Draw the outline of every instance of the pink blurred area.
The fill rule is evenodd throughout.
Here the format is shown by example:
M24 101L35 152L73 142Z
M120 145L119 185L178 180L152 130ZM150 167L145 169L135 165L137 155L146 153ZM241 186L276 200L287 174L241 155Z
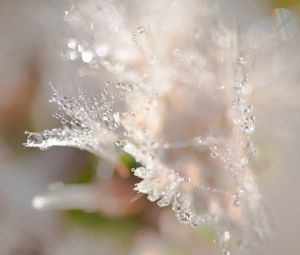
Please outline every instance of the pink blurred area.
M179 224L168 209L159 209L139 197L134 203L135 195L131 190L134 179L128 176L128 170L121 165L117 167L117 175L104 184L99 182L99 192L110 199L99 201L100 217L90 213L84 214L61 211L37 211L32 208L32 200L35 195L43 193L48 184L60 181L70 183L80 182L91 171L97 172L97 159L85 152L66 148L56 148L43 152L37 149L26 149L21 145L25 140L24 130L39 130L59 125L51 116L54 109L48 101L52 94L49 82L61 87L66 91L71 91L74 84L79 85L78 79L72 76L73 68L61 58L61 50L65 42L63 38L68 37L68 28L61 18L70 1L47 0L39 1L30 0L24 1L1 0L0 5L0 254L7 255L106 255L110 254L151 255L218 254L218 250L211 244L211 234L205 230L195 230ZM256 254L283 254L296 255L300 254L299 241L300 216L299 184L300 175L298 163L300 148L299 88L287 87L289 91L284 99L277 94L269 93L272 84L264 91L268 96L269 103L261 102L261 113L258 121L259 125L258 129L269 130L268 136L257 136L258 143L263 144L266 164L273 169L266 171L262 169L259 183L271 212L274 223L274 234L271 240L261 243ZM293 51L294 55L289 57L299 59L299 52ZM281 65L289 65L290 59L284 59ZM264 8L271 12L271 4L266 3ZM96 227L87 227L85 222L92 222ZM108 203L117 203L115 207ZM114 209L106 210L110 206Z

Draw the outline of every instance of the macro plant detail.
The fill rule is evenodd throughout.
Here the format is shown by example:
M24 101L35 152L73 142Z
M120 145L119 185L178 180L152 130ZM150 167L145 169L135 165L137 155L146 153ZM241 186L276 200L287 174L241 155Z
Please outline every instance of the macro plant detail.
M225 6L223 1L169 1L98 1L75 1L65 13L64 20L70 27L73 36L66 38L62 57L78 67L77 77L98 80L98 87L91 92L86 92L81 86L75 96L65 97L62 90L53 85L53 97L50 102L57 105L59 111L52 116L61 121L61 127L39 132L27 132L26 147L37 147L44 150L54 146L68 146L91 152L107 163L102 170L112 175L123 153L130 155L139 166L131 169L132 174L140 179L133 189L160 207L169 207L180 222L195 228L207 227L214 231L214 240L222 255L251 253L251 246L257 241L250 238L253 234L262 240L269 235L268 216L264 209L263 200L255 180L255 170L251 162L259 153L252 138L257 128L255 98L256 89L252 69L258 58L256 38L242 30L233 5ZM68 209L70 205L64 202L64 196L69 196L73 192L71 207L87 210L96 210L97 191L84 184L76 186L64 184L55 186L44 194L34 198L33 206L38 209ZM286 31L282 26L278 31L279 37L284 40L293 36L294 19ZM277 10L276 17L288 15L284 10ZM168 15L157 14L158 10L168 8Z

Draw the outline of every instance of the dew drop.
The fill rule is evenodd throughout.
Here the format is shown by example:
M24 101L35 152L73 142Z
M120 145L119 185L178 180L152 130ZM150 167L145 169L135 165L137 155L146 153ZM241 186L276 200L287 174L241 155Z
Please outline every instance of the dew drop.
M170 204L170 200L168 196L164 195L157 203L158 206L161 207L165 207L169 205Z
M77 49L79 52L84 52L86 49L85 45L83 44L78 44Z
M181 210L177 215L178 218L180 222L185 224L190 222L192 219L192 215L189 211L185 210Z
M108 46L104 45L102 45L97 47L96 48L96 54L101 57L103 57L107 56L108 52Z
M67 44L69 48L75 50L77 46L77 40L72 38L73 39L69 39L68 44Z
M135 169L133 169L134 175L140 178L144 178L146 177L146 173L147 173L145 168L143 167L139 167Z
M141 34L145 32L145 28L143 26L139 26L141 27L138 27L137 31L139 31L137 32Z
M200 136L198 138L197 136L194 140L196 144L202 145L204 142L203 138Z
M218 157L218 153L214 151L213 150L210 154L211 157L213 158L217 158Z
M246 117L241 127L242 127L243 131L247 134L252 134L255 130L255 117L253 116L249 116L251 117Z
M174 49L173 54L176 58L180 58L182 55L182 53L180 49Z
M135 145L134 145L131 143L127 143L124 147L124 151L132 155L134 155L136 151L136 149Z
M237 63L243 65L246 64L246 62L244 58L243 57L239 57L237 62L239 62Z
M34 145L41 144L43 142L43 138L41 134L37 133L31 133L28 135L27 142L30 145Z
M38 209L43 209L43 208L47 203L48 201L46 197L44 196L36 196L32 201L32 205L34 208L40 210Z
M172 210L175 212L180 212L182 209L181 205L176 202L174 202L172 206Z
M74 59L75 61L78 57L78 53L75 51L70 51L68 55L68 58L73 61Z
M83 51L81 54L82 61L85 63L88 63L92 61L94 57L94 53L90 50L85 50L87 51Z
M115 112L113 115L114 122L115 121L118 125L120 122L120 113L119 112Z
M231 236L230 237L230 232L228 231L226 231L221 235L220 240L220 241L224 242L228 242L229 241Z
M43 145L39 146L39 148L41 151L45 151L48 150L49 147L46 145Z
M230 255L230 251L226 248L223 248L221 251L221 255Z
M115 142L115 144L118 148L119 147L122 145L122 141L118 140Z

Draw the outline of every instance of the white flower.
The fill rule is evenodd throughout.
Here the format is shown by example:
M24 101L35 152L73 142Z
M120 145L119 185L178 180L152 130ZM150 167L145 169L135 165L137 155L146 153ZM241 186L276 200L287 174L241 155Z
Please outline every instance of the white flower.
M255 108L251 100L256 88L252 82L251 69L255 59L252 46L242 43L247 37L236 28L227 18L222 9L224 3L220 1L164 1L135 1L130 3L99 1L89 1L80 3L67 13L65 19L77 32L86 28L87 24L94 24L85 32L91 37L80 44L80 32L77 39L70 39L68 44L72 51L77 49L89 73L97 77L99 73L112 78L107 89L107 85L99 98L91 98L80 92L78 99L62 97L61 93L55 90L53 100L62 112L56 116L62 120L63 127L40 133L29 133L26 146L45 148L52 146L70 146L89 151L112 162L116 162L118 158L117 147L131 155L141 166L131 171L142 180L134 186L136 191L147 195L148 199L162 207L170 205L181 222L190 224L195 227L202 224L207 224L220 234L217 243L224 254L229 254L227 247L231 234L227 231L222 231L223 226L229 226L233 223L243 228L252 225L261 230L256 224L255 217L245 217L244 210L250 215L260 208L260 194L254 180L251 167L248 163L249 156L258 154L251 140L251 136L256 130ZM161 10L169 10L167 15L160 15ZM45 200L37 200L39 207ZM100 78L100 83L106 83L104 79Z

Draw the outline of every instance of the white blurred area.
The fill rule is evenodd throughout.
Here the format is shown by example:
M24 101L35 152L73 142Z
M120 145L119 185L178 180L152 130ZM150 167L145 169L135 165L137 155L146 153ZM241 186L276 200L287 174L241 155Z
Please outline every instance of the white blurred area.
M185 226L181 226L168 211L150 208L145 217L144 225L128 237L126 231L117 236L106 229L97 232L89 231L79 226L68 218L63 212L49 211L36 211L31 206L31 200L35 195L43 192L48 184L58 181L73 181L81 176L81 171L90 157L85 153L70 149L52 149L46 152L21 148L25 138L24 131L28 129L40 130L57 125L51 117L54 107L47 102L52 94L49 81L69 92L74 85L80 85L80 80L72 74L78 71L61 58L61 52L69 35L69 30L62 18L71 1L48 0L36 1L0 0L0 255L107 255L111 254L150 255L218 254L218 250L202 236ZM300 142L300 34L296 38L282 45L270 44L270 51L262 54L262 61L255 67L253 72L257 72L257 80L271 80L273 84L262 84L259 94L256 94L258 120L256 141L261 149L261 156L265 162L265 169L260 169L258 182L267 203L274 225L271 240L263 241L255 251L257 255L269 254L276 255L286 254L291 255L300 255L299 240L300 188L298 184L300 179L299 162ZM256 1L259 5L245 0L236 5L238 11L241 4L254 9L241 15L243 28L257 34L258 39L266 38L266 43L273 42L267 37L272 8L270 2ZM294 5L294 15L300 14ZM266 28L266 33L258 34L264 30L260 26ZM157 218L153 219L151 209ZM274 81L270 78L275 72ZM86 81L81 81L86 86Z

